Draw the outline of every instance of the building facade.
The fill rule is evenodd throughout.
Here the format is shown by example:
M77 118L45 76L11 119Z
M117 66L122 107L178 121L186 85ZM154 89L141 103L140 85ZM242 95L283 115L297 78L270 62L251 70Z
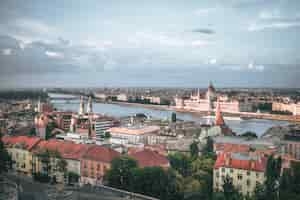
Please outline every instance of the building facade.
M214 191L222 191L225 178L228 177L231 179L234 186L237 189L244 195L252 195L255 189L256 185L260 184L264 184L265 179L266 179L265 175L267 160L265 157L257 155L252 155L249 153L222 153L218 155L218 156L214 166L213 179L213 185Z
M2 139L5 146L13 161L13 169L19 172L21 172L27 175L31 176L33 168L32 163L33 156L31 151L41 140L41 139L37 137L19 136L4 136Z
M111 149L100 146L94 145L92 145L83 156L81 160L81 178L80 180L81 184L86 184L97 185L102 184L103 178L107 170L110 169L111 163L112 160L117 157L121 154Z

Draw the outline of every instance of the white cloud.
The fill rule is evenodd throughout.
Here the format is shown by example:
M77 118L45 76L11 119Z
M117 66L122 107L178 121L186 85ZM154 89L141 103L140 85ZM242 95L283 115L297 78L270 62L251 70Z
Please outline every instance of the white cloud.
M268 29L285 29L295 27L299 27L300 25L299 15L294 13L283 15L281 11L277 9L272 9L274 10L264 10L259 13L257 20L251 23L248 27L248 31L262 31Z
M277 10L267 11L269 10L264 10L259 13L259 19L266 20L277 18L280 18L281 17L280 12L280 11L276 9Z
M45 54L46 55L51 58L61 59L64 58L64 54L57 52L50 51L46 51Z
M300 22L272 22L268 23L254 23L249 25L248 30L249 31L260 31L268 29L285 29L293 27L298 27L300 26Z
M16 25L20 27L21 28L25 29L29 29L35 32L42 33L51 33L57 31L57 29L51 26L39 21L30 19L20 19L16 21Z
M196 41L192 41L191 44L192 47L201 47L206 46L210 44L210 42L203 40L194 40Z
M5 55L11 55L12 51L13 50L8 48L6 49L2 49L2 54Z
M254 62L250 62L248 65L248 69L250 70L257 71L264 71L265 68L264 65L255 65Z
M214 64L218 63L217 62L217 59L213 58L211 59L210 59L208 63L213 65Z
M205 16L212 12L213 12L217 9L214 7L212 8L201 8L194 11L194 14L198 16Z

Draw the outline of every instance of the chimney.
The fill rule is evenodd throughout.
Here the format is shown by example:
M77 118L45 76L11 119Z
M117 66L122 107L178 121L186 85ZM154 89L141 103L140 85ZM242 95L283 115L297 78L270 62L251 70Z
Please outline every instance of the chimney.
M250 160L250 169L254 169L255 167L255 161L254 160Z
M230 165L231 161L231 157L229 154L228 156L226 152L224 157L225 161L225 165L228 166Z

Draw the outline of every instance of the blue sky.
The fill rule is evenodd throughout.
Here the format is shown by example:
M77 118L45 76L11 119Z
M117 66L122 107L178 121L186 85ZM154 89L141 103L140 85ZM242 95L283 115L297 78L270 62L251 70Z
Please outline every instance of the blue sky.
M245 87L298 87L300 71L299 37L300 29L300 1L296 0L179 0L166 1L121 0L117 1L113 0L64 1L60 0L46 1L29 1L1 0L0 5L0 75L1 87L72 87L133 86L145 86L204 87L211 79L220 87L240 86Z

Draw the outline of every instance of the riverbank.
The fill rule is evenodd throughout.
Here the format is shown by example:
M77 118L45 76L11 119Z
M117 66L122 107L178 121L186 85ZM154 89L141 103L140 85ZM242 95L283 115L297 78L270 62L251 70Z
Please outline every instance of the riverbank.
M269 120L286 121L291 122L300 123L300 116L288 115L281 115L275 114L261 113L241 112L237 113L224 113L222 114L226 117L238 117L246 119L265 119ZM146 104L133 103L123 102L117 101L119 102L105 102L108 104L114 104L122 106L138 107L150 109L159 110L165 110L178 112L183 113L188 113L199 116L206 116L208 112L202 111L180 109L173 106L160 105Z

